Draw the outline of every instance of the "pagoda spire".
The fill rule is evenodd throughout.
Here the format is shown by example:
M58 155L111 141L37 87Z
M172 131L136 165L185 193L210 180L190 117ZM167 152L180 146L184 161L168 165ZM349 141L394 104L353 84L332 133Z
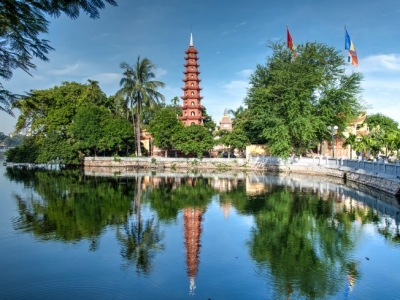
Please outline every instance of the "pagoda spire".
M178 118L187 126L194 125L203 125L203 121L205 118L203 115L204 107L201 103L203 96L201 96L200 92L202 89L200 86L201 79L198 77L200 73L198 69L199 65L197 61L198 61L198 52L193 45L193 35L191 31L190 38L190 43L188 48L185 52L186 54L185 58L186 63L184 64L185 70L183 73L185 74L185 78L183 79L184 85L182 88L183 92L183 96L180 97L183 101L181 108L182 112L182 116Z

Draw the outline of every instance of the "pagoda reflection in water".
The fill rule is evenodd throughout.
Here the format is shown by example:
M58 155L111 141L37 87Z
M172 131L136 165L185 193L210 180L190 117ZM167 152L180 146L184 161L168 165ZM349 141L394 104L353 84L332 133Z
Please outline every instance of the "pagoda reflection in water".
M196 287L195 282L195 278L197 274L199 261L199 254L201 245L200 242L200 238L202 230L201 225L203 217L203 210L196 208L186 208L183 210L184 226L185 244L186 252L186 256L187 272L190 282L190 288L189 295L193 295Z

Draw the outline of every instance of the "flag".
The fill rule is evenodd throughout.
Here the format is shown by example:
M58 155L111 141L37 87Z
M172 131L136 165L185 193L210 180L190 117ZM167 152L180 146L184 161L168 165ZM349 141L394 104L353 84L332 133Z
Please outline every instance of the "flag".
M287 48L289 48L293 53L295 59L297 56L297 55L294 43L293 42L289 29L287 27Z
M356 67L358 66L358 62L357 53L354 45L350 38L350 37L346 29L345 32L345 50L348 50L348 62Z

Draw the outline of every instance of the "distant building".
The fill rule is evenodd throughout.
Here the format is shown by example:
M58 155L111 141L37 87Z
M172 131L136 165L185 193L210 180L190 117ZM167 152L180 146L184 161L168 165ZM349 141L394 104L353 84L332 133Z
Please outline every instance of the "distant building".
M355 153L357 152L349 146L343 147L343 145L350 134L356 135L357 140L361 140L362 137L369 134L369 128L365 121L368 114L364 113L359 116L352 121L346 128L346 130L342 133L345 138L339 137L337 130L334 131L334 138L332 144L332 140L325 141L323 147L321 147L323 156L332 157L334 149L335 157L340 157L347 158L356 158L359 153Z
M198 51L194 48L193 43L193 37L191 32L190 39L190 43L189 48L184 52L188 55L185 56L186 63L184 65L186 69L183 73L185 74L185 78L183 79L184 85L183 89L184 95L180 97L183 101L183 105L181 107L183 116L179 117L186 126L190 126L191 124L202 125L205 118L203 115L204 106L201 105L202 96L200 96L200 92L202 89L199 85L201 79L197 76L201 73L198 70L199 64L197 63L198 57L197 58Z
M225 108L224 113L224 115L220 121L220 128L221 130L225 130L232 131L233 127L233 123L226 110Z

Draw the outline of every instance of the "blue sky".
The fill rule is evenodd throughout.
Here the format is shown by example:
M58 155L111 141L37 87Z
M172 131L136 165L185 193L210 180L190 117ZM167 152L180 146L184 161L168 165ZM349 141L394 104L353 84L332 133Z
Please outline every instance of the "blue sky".
M51 46L56 49L49 54L50 62L36 61L37 70L32 72L32 77L21 71L16 71L12 79L3 83L5 88L15 93L23 93L32 89L47 89L66 81L86 83L88 79L96 80L107 95L113 95L118 90L122 72L119 66L124 61L133 64L139 55L148 58L157 65L156 78L167 85L159 91L165 95L167 104L174 96L183 96L184 51L188 48L191 30L194 38L194 45L199 52L202 103L218 125L225 109L236 109L243 103L250 76L257 64L263 64L270 52L266 45L268 40L286 42L286 25L288 24L295 44L317 41L344 51L344 27L345 25L358 53L359 67L347 66L346 72L358 71L364 74L362 97L369 107L368 113L382 113L400 122L400 4L397 0L365 1L360 0L346 1L309 0L299 1L277 1L259 0L237 1L213 0L194 1L172 0L167 1L131 0L117 0L119 7L106 6L98 20L93 20L84 15L75 21L64 17L50 20L49 34L42 37L51 41ZM0 131L7 134L13 131L16 119L1 112Z

